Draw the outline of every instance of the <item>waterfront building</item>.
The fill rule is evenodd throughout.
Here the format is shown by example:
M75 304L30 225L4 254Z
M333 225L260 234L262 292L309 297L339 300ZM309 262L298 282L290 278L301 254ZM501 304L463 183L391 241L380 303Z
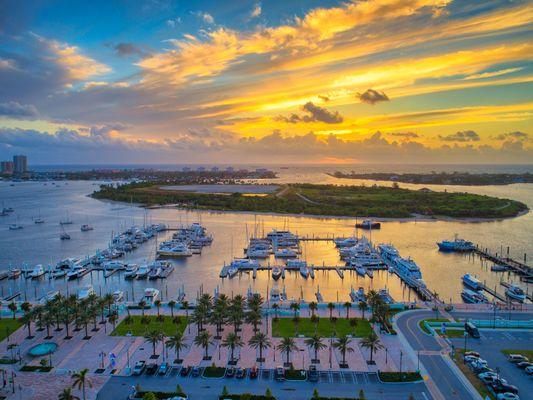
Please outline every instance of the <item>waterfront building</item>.
M0 173L5 174L12 174L14 171L14 165L12 161L2 161L0 164Z
M16 155L13 157L14 173L23 173L27 172L28 168L27 167L27 157L24 155Z

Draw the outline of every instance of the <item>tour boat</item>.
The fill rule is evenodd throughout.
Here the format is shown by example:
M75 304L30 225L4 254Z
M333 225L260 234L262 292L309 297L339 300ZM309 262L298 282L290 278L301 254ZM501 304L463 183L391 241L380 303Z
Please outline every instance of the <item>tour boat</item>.
M482 294L476 291L471 290L467 289L463 289L461 293L461 296L463 300L467 303L487 303L488 299Z
M93 286L89 284L81 288L78 294L78 299L82 300L87 298L91 295L96 293L95 292Z
M462 281L464 285L474 290L478 291L483 289L483 284L475 277L470 274L466 274L462 277Z
M403 278L421 279L422 277L420 270L418 266L412 259L408 258L407 259L400 257L395 257L392 262L393 267L396 274Z
M277 281L282 275L282 269L279 267L276 266L272 268L272 278Z
M472 251L476 248L473 243L459 238L457 236L452 240L445 240L437 243L440 251L447 252L467 252Z
M41 264L39 264L35 266L30 274L30 278L34 279L38 279L39 278L45 274L45 270Z
M521 302L525 301L526 297L526 295L522 289L516 285L511 285L507 288L506 293L507 297L518 301Z

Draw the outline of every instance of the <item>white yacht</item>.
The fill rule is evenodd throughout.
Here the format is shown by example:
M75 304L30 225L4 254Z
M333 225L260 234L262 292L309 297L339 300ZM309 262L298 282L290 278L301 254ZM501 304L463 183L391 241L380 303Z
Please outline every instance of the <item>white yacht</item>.
M234 276L238 274L239 270L239 266L234 264L232 264L228 267L227 271L227 275L229 278L233 278Z
M9 226L9 230L18 230L23 229L23 226L18 224L10 224Z
M463 284L474 290L478 291L483 289L483 284L475 277L470 274L465 274L462 278Z
M78 295L78 299L82 300L87 298L91 295L96 293L95 292L93 286L89 284L90 285L83 286L79 291Z
M248 269L252 269L256 268L260 266L259 262L255 260L251 260L246 258L237 258L233 259L230 265L230 266L234 266L238 268Z
M146 279L149 272L149 267L146 265L141 265L138 269L135 276L136 276L137 279Z
M519 286L515 285L511 285L507 288L506 293L507 297L516 300L520 302L524 302L526 298L526 294L524 292Z
M34 219L34 223L37 224L42 224L46 221L41 217L38 217Z
M275 252L274 254L276 258L294 258L298 256L298 255L297 251L291 248L278 248Z
M30 278L34 279L38 279L39 278L45 274L45 270L43 266L40 264L39 264L35 266L30 274Z
M148 279L153 280L157 279L160 277L162 270L160 267L152 267L149 272L148 275Z
M67 272L67 278L70 280L76 279L82 276L86 270L87 269L80 265L75 265L71 270Z
M123 275L124 279L133 279L136 277L139 266L135 264L129 264L126 268Z
M156 300L158 300L160 292L157 289L153 288L146 288L144 294L143 300L145 301L147 305L152 306Z
M336 247L341 248L347 247L351 247L356 245L358 241L355 237L350 237L346 238L338 238L334 239L334 244L335 242Z
M67 271L63 269L57 269L51 272L51 277L55 279L61 278L66 276L67 275Z
M108 270L121 269L125 266L123 262L115 260L111 260L113 261L108 261L103 263L102 266L105 270Z
M177 243L175 244L171 244L162 246L157 251L157 255L161 257L173 257L177 258L184 257L189 257L193 254L189 247L184 243Z

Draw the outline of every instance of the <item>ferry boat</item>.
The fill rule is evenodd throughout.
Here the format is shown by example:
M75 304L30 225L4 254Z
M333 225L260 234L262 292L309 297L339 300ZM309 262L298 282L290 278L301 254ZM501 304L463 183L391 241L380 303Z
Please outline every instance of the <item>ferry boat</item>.
M119 303L119 302L123 301L124 297L124 292L120 290L118 290L113 292L113 298L115 303Z
M78 299L82 300L87 298L95 293L93 286L89 284L90 285L86 285L81 288L78 294Z
M90 231L94 229L90 224L83 224L80 229L81 229L82 232Z
M356 223L355 227L362 229L369 229L367 230L374 229L380 229L381 227L381 223L376 221L368 220L364 220L360 223Z
M463 289L461 293L461 296L463 300L467 303L487 303L488 299L482 294L476 291L471 290L467 289Z
M186 244L182 243L176 243L176 244L164 246L160 247L158 251L157 250L157 255L161 257L171 257L175 258L188 257L192 256L192 252Z
M148 266L146 265L141 265L138 269L135 276L137 280L138 279L146 279L150 270Z
M280 267L276 266L272 268L272 277L276 282L282 275L282 269Z
M475 277L469 274L465 274L462 278L462 281L464 285L474 290L478 291L483 289L483 284Z
M31 279L37 279L44 275L45 274L45 270L41 264L39 264L35 266L29 276L30 276Z
M516 285L510 285L506 290L506 296L510 298L516 300L520 302L524 302L526 298L526 295L522 289Z
M131 264L127 266L123 274L124 279L133 279L136 277L137 273L139 267L135 264Z
M160 292L157 289L153 288L146 288L144 294L143 300L145 301L147 305L152 306L156 300L158 300Z
M437 243L440 251L447 252L467 252L475 250L475 247L473 243L459 238L457 236L452 240L445 240Z

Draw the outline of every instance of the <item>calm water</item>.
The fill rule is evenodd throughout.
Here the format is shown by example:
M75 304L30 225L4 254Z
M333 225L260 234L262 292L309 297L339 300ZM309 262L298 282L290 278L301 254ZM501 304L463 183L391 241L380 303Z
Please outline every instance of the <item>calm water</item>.
M167 280L155 281L123 281L118 273L106 280L97 271L77 281L68 281L43 279L38 283L21 279L13 281L5 280L0 283L0 289L3 295L20 292L29 298L39 297L53 289L74 293L79 286L92 283L97 291L108 292L120 288L126 291L129 299L138 299L145 287L160 287L164 297L174 296L178 288L183 286L189 298L193 298L203 284L203 291L212 292L218 285L224 293L245 293L249 286L265 295L273 283L266 272L260 272L254 281L251 274L244 274L231 280L220 280L219 275L222 265L234 256L242 256L247 237L256 229L267 232L274 228L287 228L302 235L328 235L345 236L353 234L354 219L259 215L239 213L190 212L173 209L145 210L127 205L95 200L86 196L98 187L93 182L62 182L56 185L32 182L11 184L0 181L0 203L15 208L15 213L7 217L0 217L0 269L38 264L54 264L64 257L78 257L93 253L99 248L105 248L112 234L134 224L141 225L145 222L163 222L171 226L200 221L215 238L212 246L204 248L203 253L176 263L176 268ZM394 244L405 257L410 256L418 263L428 286L446 299L460 301L461 277L466 271L474 274L503 293L499 280L519 282L514 274L490 272L490 264L470 256L438 253L436 242L446 238L452 238L455 234L498 252L509 246L511 255L518 259L533 257L533 213L503 221L473 223L442 221L385 222L380 231L372 231L373 243L389 242ZM383 271L375 274L373 280L345 272L344 281L334 272L316 271L315 279L304 280L298 273L287 273L286 279L278 283L285 286L289 298L312 300L318 285L326 301L347 300L351 286L380 289L386 286L397 301L417 298L395 276ZM340 180L323 174L339 169L348 171L363 167L330 167L292 167L288 169L276 169L280 175L278 182L299 182L356 184L362 181ZM516 199L524 202L533 209L533 185L519 184L506 186L464 187L447 187L448 190L466 191ZM332 265L339 264L338 254L331 242L307 242L304 247L304 256L309 263ZM140 262L154 257L156 242L151 240L125 258L129 262ZM74 223L66 228L73 238L69 241L59 241L59 220L65 218L67 211ZM21 231L8 231L8 225L17 222L25 227ZM80 226L85 223L93 224L95 230L81 233ZM32 218L40 215L47 221L44 225L33 224ZM367 170L381 170L390 171L391 167L366 166ZM516 167L513 171L528 171L531 167ZM401 186L418 188L421 186L400 184ZM425 167L427 171L445 169ZM443 186L435 186L435 190L443 190ZM409 171L420 166L403 168ZM524 289L531 291L524 283Z

